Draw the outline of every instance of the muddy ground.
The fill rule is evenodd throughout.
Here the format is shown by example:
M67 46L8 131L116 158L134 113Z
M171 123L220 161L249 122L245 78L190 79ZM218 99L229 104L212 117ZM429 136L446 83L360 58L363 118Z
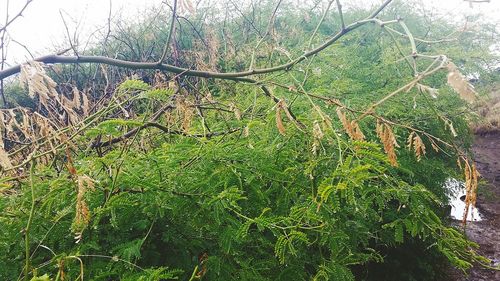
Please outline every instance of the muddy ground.
M484 182L480 184L477 202L477 207L483 216L484 220L480 222L468 222L466 233L469 238L480 245L479 252L492 260L494 266L498 266L500 259L500 133L492 133L488 134L476 135L473 148L475 156L475 162ZM466 281L500 281L500 271L490 270L476 266L470 271L468 276L456 273L454 280Z

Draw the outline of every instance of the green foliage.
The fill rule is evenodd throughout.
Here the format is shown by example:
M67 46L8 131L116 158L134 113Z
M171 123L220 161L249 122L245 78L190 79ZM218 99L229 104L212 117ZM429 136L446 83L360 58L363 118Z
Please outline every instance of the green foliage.
M448 142L457 143L466 150L470 144L466 105L446 85L444 72L423 81L440 92L436 100L415 89L394 97L374 110L389 120L397 120L402 126L393 126L395 138L401 147L397 152L399 167L392 166L375 131L375 120L372 115L358 122L366 137L362 142L349 139L333 105L328 103L311 104L310 96L293 89L300 86L308 93L338 100L356 112L381 99L413 78L413 74L398 61L400 54L392 39L378 27L366 26L349 34L340 42L327 49L305 69L294 68L277 77L275 82L288 87L271 86L272 94L286 102L304 128L283 114L285 134L276 128L276 103L250 84L172 78L188 85L176 92L172 86L159 87L137 79L127 79L117 86L114 95L124 107L133 108L133 114L125 116L121 107L91 124L72 143L74 172L69 167L68 152L56 153L51 163L39 162L33 174L35 209L28 243L31 263L39 276L31 280L46 280L64 273L68 281L78 279L83 264L84 276L90 280L275 280L376 280L382 271L395 267L394 277L403 280L418 280L420 275L438 280L435 270L444 258L461 270L469 269L474 261L485 261L472 250L477 247L440 217L446 198L442 185L446 178L455 174L456 151L431 152L431 138L422 138L429 151L420 160L404 147L412 127ZM24 265L24 233L32 201L29 182L22 178L7 178L0 181L0 201L0 256L2 260L1 280L17 279ZM304 23L303 14L313 12L285 9L275 24L291 37L284 44L293 54L301 54L318 19ZM146 37L151 31L142 23L121 32L106 48L111 53L130 40L136 40L139 50L124 54L131 60L140 60L149 42ZM234 39L243 39L242 49L253 46L259 38L244 33L245 28L238 28L243 16L227 23ZM172 110L154 120L175 134L143 127L154 111L173 101ZM212 67L232 71L245 67L249 53L230 60L217 59ZM138 131L125 141L94 150L88 148L97 139L119 138L134 129ZM178 44L191 54L196 51L194 30L181 33ZM322 42L331 35L330 27L338 25L338 20L327 19L313 43ZM421 16L408 12L408 24L420 35L426 32ZM259 52L256 64L277 63L288 60L271 52L268 57ZM422 53L462 48L451 44L437 47L418 45ZM88 210L88 220L74 226L83 201ZM95 187L82 191L77 178L86 175ZM436 34L443 34L451 27L435 24ZM353 10L344 16L349 21L364 11ZM188 111L195 102L203 105L203 111ZM238 130L209 137L206 132L226 132L234 127ZM216 103L198 96L200 92L217 99ZM189 113L193 115L188 129L183 127ZM165 28L161 21L152 21L155 29ZM272 9L271 0L260 8ZM152 58L160 51L151 46ZM191 67L192 60L179 61ZM196 99L188 100L191 90ZM321 131L311 134L318 125ZM459 137L451 135L452 127Z
M196 257L204 252L208 253L207 274L209 279L228 280L235 276L244 279L285 280L287 276L314 276L318 280L348 280L353 278L349 266L382 259L374 248L401 244L405 234L437 245L439 250L459 266L470 266L462 258L468 251L460 247L469 245L463 236L444 226L431 209L435 196L423 187L400 181L377 146L369 143L353 143L355 150L345 150L347 156L342 164L336 165L336 157L310 158L308 150L297 151L297 147L307 145L308 141L298 134L285 138L278 137L273 129L261 130L250 133L249 138L229 137L222 143L217 140L192 140L179 137L148 152L133 150L126 154L109 153L102 157L90 156L78 160L77 172L88 175L96 181L96 189L87 191L86 197L92 217L89 227L84 231L80 242L76 245L69 231L74 209L74 185L65 172L59 176L49 171L36 171L38 197L42 199L35 216L34 241L39 241L56 253L69 252L82 257L87 276L104 276L101 267L107 268L106 276L122 276L126 279L159 278L155 270L143 271L128 265L166 266L180 269L185 273L167 276L184 279L196 264ZM1 199L3 209L19 218L26 216L22 208L15 211L14 206L23 206L24 196ZM11 220L3 216L1 228L7 238L24 226L23 219ZM36 264L50 257L49 253L39 248L32 261ZM21 245L9 240L4 256L16 253ZM101 171L120 168L118 178ZM116 258L104 259L89 256L97 253ZM43 183L43 177L52 177L50 184ZM56 273L49 268L45 268L51 275ZM43 227L45 221L55 223ZM305 169L313 163L314 168Z
M132 128L136 128L144 124L137 121L132 120L116 119L110 119L112 120L107 120L100 123L93 128L86 131L86 136L91 138L96 137L100 135L111 137L117 137L125 133Z
M171 96L173 93L173 89L152 89L143 93L146 99L147 98L152 99L154 100L166 102Z
M118 88L118 92L121 93L136 91L140 91L142 92L150 89L152 87L143 81L134 79L128 79L124 81L124 82L120 84Z
M51 280L47 274L45 274L42 276L34 277L30 280L33 281L49 281Z
M27 89L24 89L20 83L14 81L12 82L4 82L4 94L7 101L8 106L4 108L12 107L16 107L18 106L30 108L35 108L35 104L33 100L29 97Z

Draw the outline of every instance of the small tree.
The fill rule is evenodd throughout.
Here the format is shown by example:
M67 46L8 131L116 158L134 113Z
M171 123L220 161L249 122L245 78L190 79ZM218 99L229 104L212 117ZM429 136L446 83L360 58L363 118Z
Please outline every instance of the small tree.
M5 196L0 198L3 245L0 255L6 260L4 278L11 279L22 271L25 280L45 273L54 278L157 280L179 277L186 279L242 280L353 280L358 268L372 262L383 262L386 249L418 244L434 249L460 269L467 270L474 262L487 263L458 230L447 226L438 215L445 196L441 185L450 173L464 172L467 186L466 204L475 205L478 174L468 154L468 107L478 95L459 70L460 60L450 60L443 51L456 50L470 35L467 30L450 33L450 25L438 24L429 27L444 39L430 39L421 27L423 15L409 11L411 6L401 5L390 8L390 0L371 10L342 7L340 1L292 3L285 1L252 2L247 6L230 1L213 5L176 0L162 3L170 18L154 9L139 24L109 23L100 45L84 53L74 41L66 52L38 58L28 63L0 70L0 80L20 72L19 78L35 106L1 109L3 145L0 151Z

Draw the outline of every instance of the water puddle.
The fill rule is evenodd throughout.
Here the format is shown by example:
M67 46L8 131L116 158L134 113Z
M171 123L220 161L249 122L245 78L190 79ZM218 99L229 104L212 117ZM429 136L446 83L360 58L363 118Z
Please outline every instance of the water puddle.
M445 187L448 191L448 196L450 200L451 210L450 215L453 219L458 220L462 220L464 215L465 209L465 201L464 203L466 193L465 186L463 182L453 178L449 178L445 183ZM477 208L470 206L467 218L467 221L482 221L482 216L479 212Z

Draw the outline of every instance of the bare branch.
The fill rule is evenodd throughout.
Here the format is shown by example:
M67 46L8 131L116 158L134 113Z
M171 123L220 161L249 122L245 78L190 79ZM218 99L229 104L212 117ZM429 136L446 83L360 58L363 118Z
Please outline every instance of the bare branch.
M121 142L135 135L140 131L149 127L154 127L159 129L165 133L173 135L178 135L188 137L197 138L201 138L205 137L208 138L230 134L241 130L241 128L234 128L227 131L219 132L211 132L203 134L189 134L185 132L181 131L173 130L161 124L154 122L147 122L141 126L131 130L123 135L119 137L103 142L93 143L91 147L94 148L99 148L108 146L117 143Z
M266 32L258 42L253 50L249 68L250 70L253 69L255 61L255 57L257 49L258 49L261 44L269 34L272 28L273 23L274 24L277 11L282 1L283 0L278 0L278 1L269 20Z
M176 16L177 10L177 0L174 0L172 11L172 16L169 33L167 39L162 55L158 62L158 64L162 64L165 59L168 52L169 47L172 35L174 31L176 19L177 19L177 14Z
M14 22L17 18L21 17L23 12L25 11L28 6L33 0L27 0L23 7L21 9L13 18L9 20L1 27L0 28L0 32L1 32L5 31L8 26Z
M326 16L334 0L330 0L328 3L326 8L321 18L311 36L308 44L307 49L309 49L312 45L313 40L318 31ZM345 27L344 24L343 26L342 24L342 31Z
M27 46L16 40L11 37L10 38L11 42L12 42L20 46L21 47L28 53L32 60L35 60L35 58Z
M76 56L79 57L78 52L74 44L73 43L70 35L68 26L65 20L61 10L59 10L60 15L64 25L68 38L69 43L71 47L71 48Z
M454 32L448 35L444 38L443 39L429 40L424 39L415 37L413 38L414 40L415 41L427 44L432 44L450 42L455 41L458 39L456 38L447 38L457 33L457 31ZM393 28L386 26L382 26L386 29L400 36L408 38L407 34L401 32Z
M336 0L336 2L337 6L340 19L341 23L341 26L342 30L345 29L345 23L342 10L342 6L340 2L340 0Z
M132 69L156 69L176 73L176 74L183 73L187 76L193 76L198 77L224 79L238 81L248 81L243 77L259 74L264 74L279 71L288 70L305 59L319 53L337 41L350 31L354 30L367 23L377 21L374 17L378 15L392 0L386 0L386 2L369 16L363 20L358 21L348 25L345 29L340 31L318 47L287 63L273 67L249 70L240 72L230 72L226 73L209 71L193 70L162 63L152 62L136 62L123 60L100 56L65 56L51 55L38 58L35 60L48 64L62 63L65 64L90 63L100 63ZM13 75L20 71L20 64L10 68L0 71L0 80Z

